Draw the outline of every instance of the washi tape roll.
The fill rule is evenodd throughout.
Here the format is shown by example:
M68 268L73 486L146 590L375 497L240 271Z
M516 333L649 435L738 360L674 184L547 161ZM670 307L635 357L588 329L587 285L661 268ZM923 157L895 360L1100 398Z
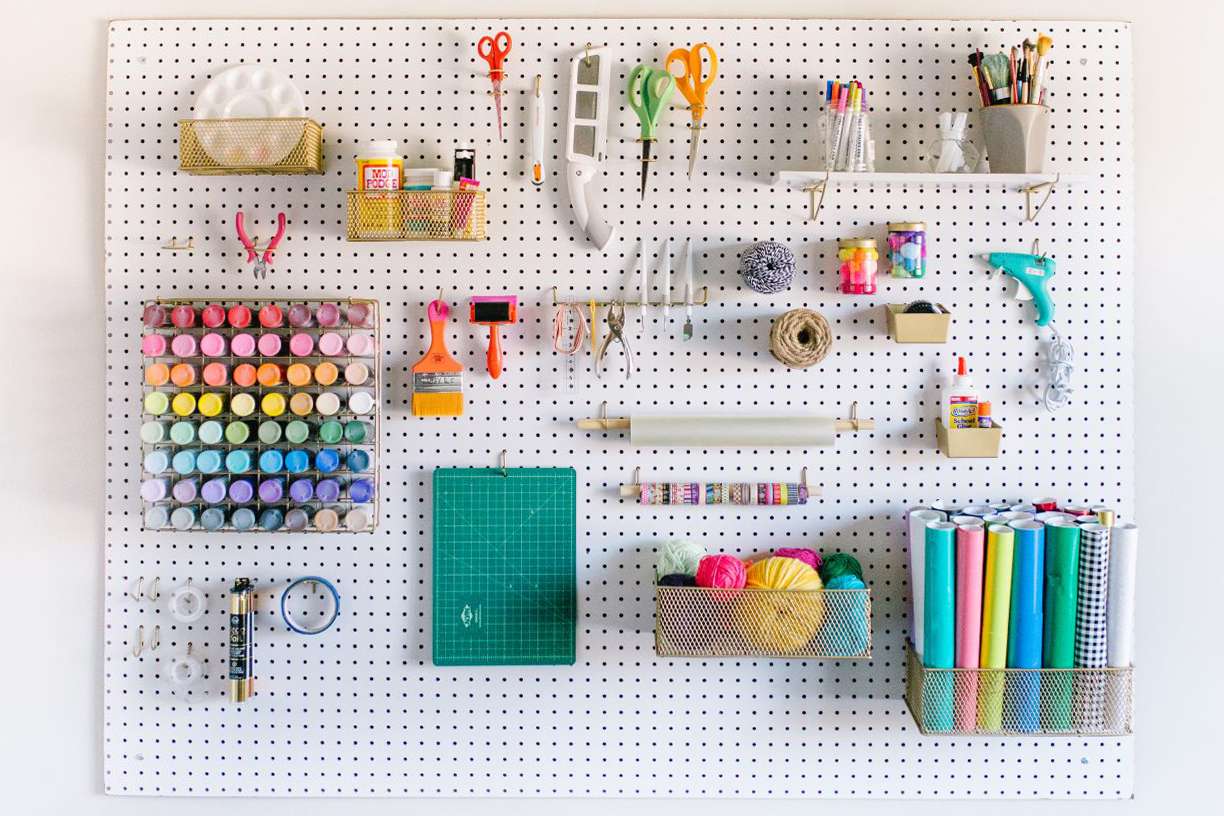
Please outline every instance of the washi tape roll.
M320 634L328 629L335 623L340 611L340 596L334 585L329 581L321 577L313 576L307 576L293 580L282 594L280 602L280 609L282 617L289 629L297 634L308 635ZM322 624L312 626L292 612L288 602L290 594L298 587L306 583L323 585L330 595L332 603L329 613L325 613Z

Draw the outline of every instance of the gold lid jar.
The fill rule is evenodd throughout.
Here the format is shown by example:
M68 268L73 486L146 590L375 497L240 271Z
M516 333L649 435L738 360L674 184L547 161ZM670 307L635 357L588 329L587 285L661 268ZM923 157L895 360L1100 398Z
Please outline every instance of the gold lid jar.
M839 248L844 249L877 249L877 243L875 239L869 238L855 238L851 239L839 239Z

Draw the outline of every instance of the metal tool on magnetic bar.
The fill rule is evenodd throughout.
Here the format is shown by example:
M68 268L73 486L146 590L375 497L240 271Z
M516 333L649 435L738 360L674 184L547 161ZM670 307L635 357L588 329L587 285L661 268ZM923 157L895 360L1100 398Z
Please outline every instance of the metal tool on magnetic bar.
M630 445L662 447L810 447L834 445L836 432L855 432L875 429L874 420L858 418L857 402L852 403L849 419L841 419L805 415L775 416L649 416L607 417L607 402L602 404L601 417L579 419L576 426L583 430L629 430Z

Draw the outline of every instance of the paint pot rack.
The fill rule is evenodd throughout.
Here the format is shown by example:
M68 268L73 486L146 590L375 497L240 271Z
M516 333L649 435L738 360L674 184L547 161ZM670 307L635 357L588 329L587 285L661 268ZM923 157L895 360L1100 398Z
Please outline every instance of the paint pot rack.
M487 234L486 192L478 189L458 190L348 191L347 196L347 237L350 241L483 241Z
M695 658L770 657L788 659L871 659L871 589L815 590L729 589L675 586L656 586L655 653L662 658Z
M941 304L932 304L941 311L937 313L906 313L907 304L885 304L884 309L889 334L896 343L906 343L941 344L947 342L952 320L951 311Z
M996 424L988 428L949 428L937 417L934 421L936 428L937 445L940 451L949 458L997 458L1000 454L1003 426Z
M215 119L181 120L179 136L180 172L196 175L296 175L319 174L324 170L322 152L322 126L309 118L245 118L241 119Z
M308 364L312 369L321 362L333 362L341 372L340 379L330 385L292 386L285 382L275 386L236 386L231 377L224 386L211 386L198 382L185 388L171 384L149 386L142 375L139 409L141 422L158 421L170 424L185 419L198 425L210 419L224 424L237 419L253 426L249 441L235 445L224 439L212 445L197 440L182 446L168 439L155 443L141 442L141 462L155 448L170 451L185 448L220 451L223 456L238 448L249 452L254 464L250 471L240 474L195 472L184 477L170 471L156 476L141 469L141 479L162 477L176 481L183 478L207 479L223 476L250 480L255 486L267 476L285 479L286 494L280 502L265 503L256 492L252 501L240 504L229 499L209 506L199 498L183 504L172 499L143 503L142 530L179 533L173 526L149 527L148 510L156 505L171 511L181 506L192 507L197 519L190 532L290 533L284 526L271 532L258 527L240 531L231 525L232 513L240 507L250 508L258 518L264 509L302 507L311 511L312 520L304 533L350 533L373 532L378 526L382 484L379 478L380 418L382 403L380 352L381 306L378 301L362 298L282 298L273 299L235 298L158 299L144 302L141 306L160 305L169 313L177 305L190 305L198 311L214 303L227 309L241 303L257 314L260 307L269 303L284 306L307 303L313 313L321 303L333 303L346 315L349 305L360 304L368 307L368 321L362 326L351 325L345 319L336 327L296 327L262 328L256 320L247 328L197 326L182 329L169 325L158 328L142 326L142 334L192 334L198 341L205 333L218 332L227 338L227 354L210 358L198 353L186 358L170 355L142 357L142 368L154 363L190 362L201 367L208 362L224 363L231 371L240 363ZM281 392L287 399L298 390L317 396L322 390L341 394L344 409L328 418L344 423L355 419L369 424L373 430L362 442L324 443L316 437L321 416L314 412L302 418L288 411L276 417L265 416L258 407L266 393ZM291 501L286 488L293 479L331 477L347 483L353 476L372 481L376 489L370 502L356 503L344 494L335 502L313 500L304 505ZM193 394L216 393L224 396L224 410L215 417L205 417L197 412L183 418L171 412L159 415L144 413L145 395L154 390L165 391L170 398L182 390ZM257 467L261 452L271 449L281 450L302 449L310 451L311 469L298 473L263 474ZM347 340L352 333L371 334L375 345L370 355L359 357L346 353L329 357L318 353L317 338L321 332L335 332ZM284 354L270 358L258 354L241 358L230 353L229 340L240 332L281 335ZM283 439L268 445L259 440L257 426L265 419L285 424L299 418L311 424L311 436L300 445ZM338 450L342 463L354 448L367 451L370 467L356 475L344 467L324 475L313 466L317 452L324 448ZM316 346L311 355L293 356L287 350L289 336L302 331L316 337ZM370 381L361 385L349 385L343 378L344 368L351 362L363 362L369 367ZM376 406L371 414L356 415L347 409L349 398L357 391L369 392ZM248 393L256 400L256 413L239 417L231 412L232 397L239 393ZM199 517L207 507L219 507L225 514L225 526L216 530L204 530ZM325 507L336 512L341 524L334 530L318 530L313 521L314 513ZM366 512L369 524L361 529L351 529L344 524L348 513L356 508Z
M911 645L907 645L906 703L920 732L931 736L1046 735L1089 736L1128 735L1132 733L1133 703L1133 668L1015 669L937 669L924 667Z

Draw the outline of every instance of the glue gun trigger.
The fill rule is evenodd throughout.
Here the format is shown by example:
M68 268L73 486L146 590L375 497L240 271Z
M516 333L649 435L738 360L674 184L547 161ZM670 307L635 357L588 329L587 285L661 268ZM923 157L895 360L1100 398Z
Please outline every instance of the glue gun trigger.
M1026 286L1022 285L1020 280L1014 281L1016 289L1014 297L1020 301L1033 301L1033 295Z

